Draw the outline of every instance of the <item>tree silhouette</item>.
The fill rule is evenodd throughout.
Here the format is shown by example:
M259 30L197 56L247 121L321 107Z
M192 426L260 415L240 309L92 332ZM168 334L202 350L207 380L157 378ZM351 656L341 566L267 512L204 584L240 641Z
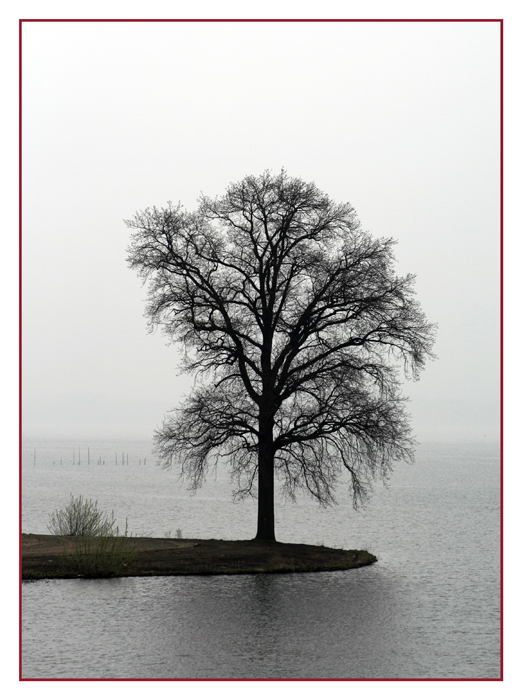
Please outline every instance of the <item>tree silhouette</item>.
M432 356L435 326L427 321L413 293L414 275L395 275L392 239L375 239L362 229L350 204L336 204L314 185L290 176L284 171L274 176L269 172L231 184L222 198L201 198L197 210L189 214L180 206L147 209L126 223L133 229L128 262L150 284L146 312L151 329L160 326L168 337L184 346L183 370L197 375L193 391L181 406L170 413L155 435L156 451L164 467L178 462L194 489L201 485L212 457L227 457L237 484L236 495L258 495L257 539L274 540L274 479L277 474L285 491L292 497L298 488L308 490L322 505L334 502L335 483L344 468L349 474L354 508L364 499L374 478L387 479L395 460L412 460L414 444L398 381L400 363L407 377L417 379L427 357Z

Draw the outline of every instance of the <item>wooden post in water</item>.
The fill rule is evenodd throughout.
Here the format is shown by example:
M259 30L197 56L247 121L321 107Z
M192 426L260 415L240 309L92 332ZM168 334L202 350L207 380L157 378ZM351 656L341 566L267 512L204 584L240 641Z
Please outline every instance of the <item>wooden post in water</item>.
M127 466L129 462L129 456L127 452Z
M146 458L144 458L144 465L146 465Z
M34 450L33 461L33 466L35 466L36 460L36 449Z

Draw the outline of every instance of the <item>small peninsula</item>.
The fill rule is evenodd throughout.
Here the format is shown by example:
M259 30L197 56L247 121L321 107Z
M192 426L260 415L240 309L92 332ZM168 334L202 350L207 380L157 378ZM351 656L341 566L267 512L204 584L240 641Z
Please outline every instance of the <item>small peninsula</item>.
M117 576L227 575L236 574L287 573L345 570L368 565L378 561L374 555L362 550L346 550L321 546L253 540L244 541L132 537L127 539L129 548L135 553L134 560L123 569L108 575ZM71 567L71 555L74 551L75 537L32 534L22 534L22 580L76 578L81 575Z

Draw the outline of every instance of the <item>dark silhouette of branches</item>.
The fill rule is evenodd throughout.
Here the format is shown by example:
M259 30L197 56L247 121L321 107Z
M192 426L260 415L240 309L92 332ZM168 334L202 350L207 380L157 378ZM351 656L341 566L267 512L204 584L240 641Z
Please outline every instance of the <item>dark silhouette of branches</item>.
M283 170L277 177L268 172L231 185L223 197L213 200L203 196L196 212L186 213L181 206L144 210L127 223L133 230L128 261L150 285L146 312L151 328L160 326L168 337L184 346L183 369L199 378L191 396L167 418L155 437L158 456L166 467L178 461L195 489L201 484L211 458L220 455L229 459L238 484L238 495L257 494L259 501L258 538L275 539L273 511L274 472L279 475L289 496L304 488L323 505L333 502L335 481L344 468L349 473L354 506L363 501L375 477L387 479L394 461L413 459L413 444L398 381L399 363L407 376L417 380L427 358L432 356L435 326L427 321L413 293L414 275L399 277L394 272L393 239L375 239L362 229L350 204L335 204L313 184L290 178Z

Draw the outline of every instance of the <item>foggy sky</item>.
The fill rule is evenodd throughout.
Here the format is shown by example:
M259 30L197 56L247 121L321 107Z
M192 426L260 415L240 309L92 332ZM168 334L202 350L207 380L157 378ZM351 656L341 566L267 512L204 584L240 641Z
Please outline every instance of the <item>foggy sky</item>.
M416 292L429 320L439 324L435 363L428 363L419 383L405 382L414 433L420 440L495 439L499 431L500 218L499 199L499 23L393 23L32 23L23 25L23 328L22 362L24 435L47 437L147 437L190 388L192 379L178 376L176 351L160 333L148 335L143 315L146 290L125 262L129 231L122 221L147 206L164 206L169 199L194 209L199 195L220 196L230 182L270 169L312 181L336 201L351 201L364 227L374 235L396 238L397 271L417 274Z

